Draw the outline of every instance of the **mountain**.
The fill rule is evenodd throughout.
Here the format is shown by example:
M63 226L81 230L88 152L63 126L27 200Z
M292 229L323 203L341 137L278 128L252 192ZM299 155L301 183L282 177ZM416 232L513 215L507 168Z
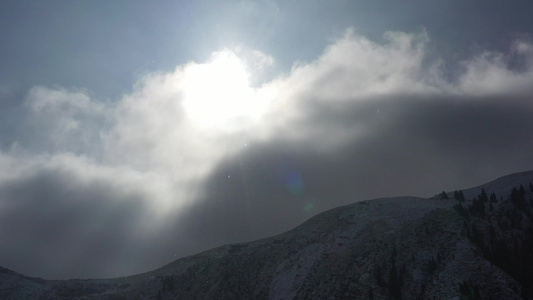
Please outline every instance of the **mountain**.
M330 210L319 214L292 230L276 236L247 243L227 245L177 260L156 270L142 274L114 279L79 280L46 280L25 276L0 267L0 299L7 299L520 299L533 297L533 170L506 176L481 186L461 191L443 192L432 198L400 197L363 201Z

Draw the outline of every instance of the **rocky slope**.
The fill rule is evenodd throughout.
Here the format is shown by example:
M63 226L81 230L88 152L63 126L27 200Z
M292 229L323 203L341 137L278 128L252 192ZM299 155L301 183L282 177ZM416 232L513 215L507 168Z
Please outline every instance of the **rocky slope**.
M321 213L291 231L269 238L248 243L228 245L175 261L159 269L144 274L114 279L51 281L23 276L7 269L0 269L0 299L7 299L403 299L519 299L533 297L533 198L533 171L510 175L481 186L459 192L449 191L431 199L403 197L363 201Z

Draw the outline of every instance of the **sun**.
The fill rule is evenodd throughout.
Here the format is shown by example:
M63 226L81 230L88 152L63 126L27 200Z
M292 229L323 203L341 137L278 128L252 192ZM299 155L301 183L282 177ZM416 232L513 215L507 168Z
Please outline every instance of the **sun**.
M195 64L189 68L185 81L183 107L189 119L201 127L224 129L229 130L244 126L249 122L258 118L264 109L264 104L255 97L255 92L249 83L250 74L244 62L233 52L227 50L213 53L211 61L204 64Z

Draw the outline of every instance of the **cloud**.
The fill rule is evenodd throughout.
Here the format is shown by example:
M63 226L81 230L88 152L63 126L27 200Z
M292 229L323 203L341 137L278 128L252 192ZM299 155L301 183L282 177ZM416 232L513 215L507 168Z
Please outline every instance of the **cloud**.
M0 255L4 264L14 265L21 271L31 275L46 274L51 277L62 277L89 276L93 274L108 275L117 275L113 267L128 268L133 272L139 270L138 266L128 266L132 259L141 259L136 245L148 244L157 245L152 236L158 224L152 204L146 200L158 195L157 182L145 174L97 165L89 159L69 154L34 157L30 159L11 158L4 154L1 158L2 169L6 174L1 178L0 191L1 207L0 218L2 224L0 234L5 242ZM86 262L93 259L93 263Z
M430 197L442 189L465 188L486 182L504 174L533 168L533 160L529 154L533 148L533 143L526 137L533 128L529 120L533 109L527 89L533 81L528 77L532 67L523 64L520 71L502 61L486 60L488 68L476 68L480 57L463 62L466 71L451 80L444 79L443 62L427 63L425 44L429 42L426 34L387 33L388 43L381 45L350 32L326 49L316 61L296 63L291 72L262 86L262 91L273 99L262 123L254 129L257 133L247 149L225 159L205 183L206 195L183 217L190 230L200 237L193 242L215 245L229 242L238 242L287 230L307 219L311 214L354 201L387 196L410 195ZM497 86L498 94L490 90L494 88L483 79L490 77L494 69L501 70L504 81ZM479 90L470 88L477 85Z
M385 34L383 45L371 41L349 29L344 36L333 42L314 62L296 62L291 71L261 84L246 72L262 72L274 63L274 58L258 51L218 51L205 63L187 63L170 72L145 75L130 92L114 103L93 99L87 91L75 89L35 87L25 96L23 106L11 109L19 121L16 131L0 130L3 148L0 152L0 239L9 241L2 250L0 264L28 274L55 278L115 276L146 270L167 262L171 259L224 243L249 240L286 230L319 211L358 200L402 194L429 196L444 188L457 189L468 183L481 183L503 174L533 167L530 118L533 109L530 96L533 51L530 42L516 41L509 54L484 52L462 63L464 70L450 80L443 77L444 62L427 60L428 34L424 31L414 34L391 32ZM210 117L206 118L187 105L198 100L203 102Z
M348 30L344 36L326 49L319 59L310 63L301 62L296 64L288 75L275 80L263 87L267 90L271 90L275 101L269 118L277 120L271 126L290 127L294 130L272 129L277 134L289 134L288 139L314 140L326 137L324 144L335 145L352 137L357 130L352 124L341 124L352 127L341 130L332 130L321 124L317 126L308 126L302 119L315 119L324 109L343 112L346 105L357 104L372 97L383 96L394 94L416 94L425 93L429 95L439 93L445 83L435 73L436 66L432 66L428 69L423 69L424 57L424 45L429 41L426 32L418 34L409 34L398 32L385 33L386 45L379 45L355 34L353 30ZM335 126L334 122L329 124Z
M70 152L80 154L95 156L99 155L101 150L100 141L100 134L107 129L109 119L113 116L109 104L92 100L86 92L82 90L58 88L54 89L40 86L31 89L24 98L21 107L7 107L9 122L16 122L17 127L4 135L6 137L3 142L11 147L18 147L17 151L29 151L35 154L40 153Z
M466 71L459 79L458 88L461 92L472 95L480 95L484 96L512 94L526 95L532 93L531 83L533 80L533 45L524 41L517 41L513 46L510 53L506 54L487 51L482 52L470 60L463 62Z

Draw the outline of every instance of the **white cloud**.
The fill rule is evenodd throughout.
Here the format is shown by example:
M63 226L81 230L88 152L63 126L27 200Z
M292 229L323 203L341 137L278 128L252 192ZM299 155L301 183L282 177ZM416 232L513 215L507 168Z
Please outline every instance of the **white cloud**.
M178 186L178 193L186 191L210 172L215 163L234 149L240 149L247 141L241 141L236 145L236 140L244 137L243 128L234 126L225 131L226 122L235 117L221 104L225 99L210 99L217 97L237 97L241 91L225 90L226 86L221 86L216 80L220 75L210 73L218 70L204 69L210 65L192 63L178 68L171 74L154 74L144 78L133 93L124 97L117 107L116 124L104 140L108 161L113 164L130 166L143 172L151 171L162 175L168 179L170 185ZM211 121L224 113L230 113L228 120L222 119L211 125ZM201 105L188 107L191 101L200 101ZM175 201L185 201L181 195L176 195ZM206 80L205 86L198 85L202 78ZM207 118L201 115L203 109ZM248 87L235 86L236 89Z
M469 60L462 62L466 70L458 79L457 89L461 93L480 96L497 96L509 94L527 95L533 93L533 45L524 41L517 41L512 45L510 53L502 53L487 51L481 53ZM512 66L512 61L517 62L518 66Z
M428 40L426 32L415 35L396 32L388 32L385 37L389 44L382 45L372 42L361 36L355 34L352 30L348 30L344 37L329 46L319 59L311 63L299 63L294 66L288 77L281 80L284 87L292 93L311 94L315 97L323 98L329 101L341 100L368 95L401 92L426 91L429 87L421 77L424 54L424 46Z
M67 151L94 155L98 152L100 133L106 129L108 121L113 115L109 104L92 100L84 90L69 90L62 88L51 89L44 87L34 87L28 93L24 103L28 113L27 118L34 141L44 145L44 150L48 152Z
M319 58L311 63L299 62L295 64L289 74L279 77L261 87L261 93L272 99L266 122L259 130L264 138L274 137L306 143L322 151L337 147L361 134L362 129L357 126L344 124L333 122L317 125L312 122L319 114L318 107L343 114L351 104L386 95L425 94L431 95L441 92L447 85L438 75L438 64L424 67L425 46L429 39L426 33L412 34L397 32L389 32L384 35L387 44L381 45L356 34L353 30L347 30L346 34L327 48Z

